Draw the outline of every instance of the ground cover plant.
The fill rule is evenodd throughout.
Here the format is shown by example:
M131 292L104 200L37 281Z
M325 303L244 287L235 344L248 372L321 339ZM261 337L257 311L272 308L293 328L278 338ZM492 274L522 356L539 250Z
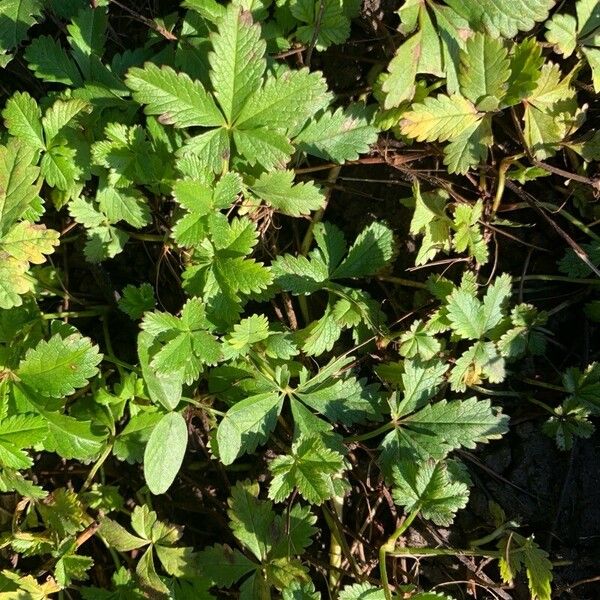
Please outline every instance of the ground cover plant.
M600 203L598 95L600 88L600 3L595 0L408 0L392 2L345 0L147 0L2 0L0 9L0 599L72 599L414 600L594 598L600 588L600 514L597 507L600 455L594 421L600 410L600 372L597 339L600 316Z

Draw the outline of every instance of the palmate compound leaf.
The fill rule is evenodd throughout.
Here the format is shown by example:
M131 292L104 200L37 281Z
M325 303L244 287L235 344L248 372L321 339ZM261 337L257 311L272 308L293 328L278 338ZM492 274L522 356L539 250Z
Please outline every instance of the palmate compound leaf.
M103 360L97 345L93 345L91 340L78 334L72 334L62 339L60 334L56 334L47 341L42 340L33 348L29 349L21 362L16 372L22 383L39 394L55 398L67 396L74 393L76 389L83 387L88 383L89 379L96 375L98 371L97 365Z
M473 103L458 94L450 96L441 94L436 97L425 98L422 103L412 105L412 110L406 113L400 123L402 133L419 141L441 141L454 140L466 130L479 122L482 117Z
M555 4L555 0L446 0L447 4L451 6L456 12L468 20L470 25L475 28L482 24L489 34L496 37L500 35L507 38L514 38L519 31L528 31L534 27L536 23L546 19L551 8Z
M172 412L163 416L153 429L145 449L144 460L144 475L146 483L151 492L157 495L165 493L173 482L182 464L188 440L187 423L181 414Z
M273 476L269 489L269 498L278 502L284 502L296 488L300 495L313 504L320 504L343 491L343 483L339 477L344 467L344 459L342 455L326 447L321 437L317 436L301 437L293 444L290 455L279 456L270 463L269 468Z
M457 463L438 462L428 460L423 462L403 461L393 467L393 496L395 503L403 507L408 515L416 510L426 519L432 520L436 525L447 526L452 523L457 511L466 506L469 496L468 476L465 472L460 470Z

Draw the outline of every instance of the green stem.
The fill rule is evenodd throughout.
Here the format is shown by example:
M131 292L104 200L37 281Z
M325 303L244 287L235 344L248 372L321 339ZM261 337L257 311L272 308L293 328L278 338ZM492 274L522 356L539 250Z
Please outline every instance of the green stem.
M389 585L386 561L387 555L394 556L397 541L402 534L407 530L419 513L421 507L417 506L418 507L408 515L404 521L388 539L386 543L382 545L379 551L380 573L381 582L386 600L393 600Z
M468 549L446 548L420 548L406 547L388 551L386 554L393 557L406 557L408 556L418 558L418 557L441 556L472 556L477 557L500 558L503 554L499 551L485 551Z
M512 163L526 155L522 153L516 155L504 158L501 162L498 171L498 177L497 186L491 213L493 217L500 206L505 188L506 178L506 174Z
M66 311L50 313L45 313L40 316L44 320L48 320L68 318L82 318L100 316L104 315L109 307L107 306L105 307L101 307L97 309L93 309L78 311Z
M385 281L396 284L401 286L410 287L421 289L427 289L427 285L425 283L393 276L379 276L378 279L382 281Z
M504 534L505 531L510 528L518 527L518 523L513 521L509 521L504 523L487 535L472 541L470 543L471 546L476 547L482 546L488 544Z
M527 400L532 403L541 407L548 412L553 415L556 415L556 411L549 406L549 405L541 401L534 398L528 397Z
M90 471L83 485L80 490L80 493L86 490L92 483L94 478L98 471L110 455L112 449L112 445L108 445L105 449L102 454L93 466Z
M156 234L152 234L132 232L127 232L130 238L137 240L151 242L155 242L166 243L169 239L164 235Z
M524 275L526 276L514 278L514 282L518 283L522 281L551 281L588 285L600 285L600 279L578 278L574 278L565 276L553 275Z
M189 398L182 398L183 401L193 405L194 406L212 414L223 417L225 416L225 413L201 403L193 399Z
M366 433L358 435L348 437L345 441L346 443L359 442L365 441L379 436L395 428L396 424L393 422L388 422L376 429Z
M525 383L535 386L556 391L566 393L564 387L551 384L524 377L519 379Z

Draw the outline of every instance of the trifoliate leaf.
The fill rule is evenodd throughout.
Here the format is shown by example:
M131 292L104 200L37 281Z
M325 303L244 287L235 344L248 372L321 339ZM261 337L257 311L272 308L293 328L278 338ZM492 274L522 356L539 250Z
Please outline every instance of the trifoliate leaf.
M126 78L126 84L133 92L133 97L137 102L146 105L145 110L147 114L159 116L161 122L175 125L177 127L189 127L193 126L214 127L222 125L224 121L223 117L211 96L206 92L201 83L194 81L185 73L178 73L168 66L159 67L151 63L147 63L143 68L134 67L130 69Z
M172 412L165 415L155 426L148 440L144 456L144 475L146 483L151 492L156 495L165 493L173 482L181 466L187 445L188 438L187 423L181 414Z
M103 360L97 346L93 345L90 339L75 333L64 338L57 333L47 341L42 340L35 347L28 350L17 371L18 376L23 383L36 392L44 396L58 398L70 395L77 389L87 385L89 379L96 375L98 371L97 365Z
M396 503L404 508L408 514L417 511L426 519L432 520L436 525L447 526L452 523L457 511L466 506L469 496L469 489L463 478L457 478L455 474L446 463L429 460L424 462L403 461L394 467L393 476L394 481L393 496Z
M290 7L292 15L303 24L297 28L296 35L300 41L307 44L315 43L318 50L323 50L333 44L341 44L350 36L350 18L345 9L347 3L336 0L325 0L322 4L314 0L295 0Z
M454 331L464 339L478 340L499 324L503 317L503 308L511 292L511 278L506 274L499 277L488 289L482 303L467 290L459 288L453 291L448 300L447 307L448 317Z
M459 95L448 96L441 94L436 97L428 97L421 103L411 105L412 110L406 113L400 124L403 135L422 141L443 141L455 139L470 127L479 122L481 116L474 105L468 100Z
M571 368L567 370L563 376L563 384L566 390L569 394L569 402L573 405L581 405L596 413L600 410L600 363L591 363L583 372L576 368Z
M311 155L341 163L348 160L356 160L360 154L368 152L369 146L377 140L377 130L370 122L370 115L361 105L353 105L345 110L340 108L333 113L325 112L307 125L294 140L301 150Z
M481 33L477 33L467 40L466 45L460 56L461 63L459 75L460 90L463 96L476 105L485 98L494 97L498 104L505 94L510 73L510 64L507 57L508 53L502 40Z
M294 171L273 171L264 173L254 183L249 186L252 193L278 211L284 214L297 217L310 214L310 212L321 208L325 201L325 195L311 182L293 184L294 176Z
M577 107L575 99L575 92L571 86L571 74L561 79L561 73L558 65L547 63L542 66L540 76L535 89L526 99L524 114L524 137L528 146L538 159L543 159L553 154L557 145L564 139L570 129L575 118Z
M268 319L263 315L252 315L234 326L233 331L224 339L224 353L227 358L234 358L244 354L255 344L266 340L270 335Z
M344 466L344 459L342 455L326 447L321 437L300 437L292 447L290 455L280 456L273 460L269 466L273 479L269 488L269 497L278 502L283 502L296 488L300 495L313 504L321 504L338 493L343 480L337 478Z

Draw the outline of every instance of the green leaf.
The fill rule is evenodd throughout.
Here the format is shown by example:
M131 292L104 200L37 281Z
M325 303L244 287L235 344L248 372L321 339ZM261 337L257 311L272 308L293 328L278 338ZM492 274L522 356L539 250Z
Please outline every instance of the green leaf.
M396 503L404 508L408 514L417 511L426 519L432 520L438 526L449 526L453 521L457 511L466 506L469 496L469 489L463 478L457 477L454 469L450 469L448 464L430 460L418 463L407 461L403 461L394 468L393 476L394 480L393 496Z
M468 100L459 95L448 96L441 94L436 97L428 97L421 103L413 104L410 111L405 113L400 125L403 134L420 141L443 141L455 139L466 130L479 122L481 116L474 105Z
M127 285L122 291L122 295L118 302L119 308L133 320L137 320L141 318L146 311L150 311L156 306L156 300L154 294L154 288L148 283L143 283L139 286Z
M200 551L197 556L197 561L201 571L214 585L221 587L230 587L242 578L246 574L256 569L257 565L251 561L237 549L233 549L226 544L217 544Z
M76 389L86 386L90 378L97 374L98 370L97 366L103 358L97 346L93 345L90 339L75 333L64 338L57 334L47 341L42 340L35 347L28 350L17 371L18 376L23 383L33 390L42 395L58 398L73 394Z
M483 25L490 34L496 37L500 35L507 38L514 38L519 31L528 31L534 27L537 22L541 22L547 18L550 8L555 4L555 0L503 0L499 3L495 0L447 0L447 4L468 20L472 26Z
M68 40L73 50L73 54L85 79L94 79L94 68L97 63L97 59L103 54L108 22L108 12L106 7L99 6L81 10L67 27L69 35Z
M226 465L231 464L237 457L246 452L252 452L260 443L264 443L275 427L282 405L282 399L277 392L268 392L249 397L237 403L229 409L219 424L217 431L217 439L220 460Z
M132 91L134 99L141 104L145 104L145 113L151 115L158 115L162 123L171 124L182 128L195 126L208 127L217 127L224 123L223 117L212 98L198 81L193 81L186 73L177 73L170 67L166 66L160 67L151 63L146 63L144 68L133 67L128 72L126 79L126 84Z
M20 139L25 143L35 149L43 149L45 145L41 122L41 111L36 101L26 92L16 92L7 102L2 114L8 131L12 136Z
M440 360L431 360L427 361L415 360L404 360L404 372L401 377L403 396L402 400L394 410L394 416L411 413L423 407L425 403L431 399L437 392L444 380L443 377L449 367Z
M331 99L331 94L327 92L327 85L325 80L319 72L310 72L305 68L297 70L287 69L273 77L267 77L264 86L251 95L243 107L236 121L236 127L243 129L254 129L264 127L275 128L295 132L297 128L303 126L309 118L319 111L327 107Z
M563 384L569 395L567 402L571 405L578 405L583 406L594 413L600 412L600 363L590 363L583 372L576 368L571 368L566 371L563 376Z
M173 482L182 464L188 440L187 423L181 414L172 412L165 415L154 427L147 444L144 456L144 474L146 483L151 492L156 495L165 493Z
M464 400L456 400L450 401L442 400L426 406L415 413L402 417L401 426L388 434L382 442L380 460L386 476L391 473L391 467L399 460L425 460L430 458L441 460L454 450L462 447L473 449L477 443L486 443L493 439L497 439L507 431L508 418L495 410L491 405L489 400L478 400L474 397Z
M105 445L106 433L100 433L97 426L93 425L90 421L81 421L69 416L53 412L41 411L48 424L48 435L44 441L44 447L47 451L56 453L66 459L89 460L97 457Z
M11 138L6 146L0 144L0 235L4 236L10 228L23 214L38 197L39 188L34 183L39 175L39 169L32 165L34 155L33 150L15 138Z
M355 584L350 586L346 586L340 593L339 600L385 600L385 594L383 589L375 587L367 583L363 583L361 584Z
M237 129L233 129L233 137L236 149L251 165L259 164L265 169L269 170L274 168L281 169L285 167L293 152L294 148L289 141L287 137L278 131L265 128L247 130Z
M296 488L299 494L312 504L320 504L338 494L342 481L336 478L341 472L344 466L344 459L342 455L326 447L321 437L301 437L293 444L290 455L280 456L273 460L269 466L273 479L269 488L269 498L279 502L285 501Z
M382 223L374 222L363 230L356 239L342 263L333 271L331 278L346 278L363 277L374 274L386 265L390 260L393 254L394 248L393 234L390 228Z
M508 87L504 102L506 106L514 105L530 95L536 89L537 83L541 73L541 69L544 62L541 45L533 38L528 38L515 45L513 53L510 59L510 76L508 82Z
M545 36L548 42L554 45L555 50L566 57L570 56L575 51L577 44L577 20L574 15L557 13L546 24L546 32Z
M297 217L310 214L310 212L319 209L324 205L325 195L311 182L293 184L294 176L294 171L273 171L263 173L254 183L249 186L252 193L278 211L284 214Z
M300 41L306 44L315 43L318 50L323 50L333 44L341 44L350 36L350 21L344 10L344 3L337 0L326 0L322 3L316 0L295 0L291 5L291 12L294 17L307 25L302 25L297 28L296 35Z
M259 89L266 66L265 56L266 44L262 38L260 26L253 22L251 13L231 4L220 21L217 32L211 36L213 51L209 56L211 81L218 101L229 124L233 124L248 98Z
M19 261L24 261L36 264L42 264L46 260L45 256L54 252L54 248L59 245L59 232L50 229L46 229L45 225L37 224L33 224L28 221L21 221L10 230L4 237L0 238L0 251Z
M356 160L360 155L369 151L369 147L377 140L377 129L371 122L370 114L361 105L353 105L345 110L341 107L334 112L325 112L307 125L294 140L300 150L317 157L341 163L350 160Z
M460 88L462 95L476 105L483 99L487 97L493 97L499 102L505 94L510 73L510 64L507 57L508 53L502 40L480 33L477 33L467 40L465 48L460 55L461 63L459 73Z
M28 30L36 21L36 17L41 16L43 5L37 0L3 0L0 6L0 48L2 51L11 50L21 43L26 36Z
M454 331L464 339L470 339L477 340L481 338L499 324L504 315L504 306L511 293L511 277L505 274L496 279L494 283L489 287L482 303L467 290L460 288L455 289L449 297L447 305L448 318Z
M49 82L61 83L69 86L78 87L83 84L83 80L75 62L71 58L68 53L64 50L59 41L49 36L41 36L34 39L27 48L24 55L28 63L28 68L34 72L35 76L44 81Z
M384 106L387 109L397 106L403 101L412 99L415 91L415 80L418 70L419 59L422 51L421 43L423 34L419 31L404 42L398 49L388 66L389 75L384 82L382 88L386 95Z
M266 559L271 548L273 539L272 528L275 516L270 502L261 501L257 498L259 491L258 485L240 481L231 489L231 496L228 502L229 508L228 512L231 528L235 536L244 547L251 551L256 558L262 562Z

